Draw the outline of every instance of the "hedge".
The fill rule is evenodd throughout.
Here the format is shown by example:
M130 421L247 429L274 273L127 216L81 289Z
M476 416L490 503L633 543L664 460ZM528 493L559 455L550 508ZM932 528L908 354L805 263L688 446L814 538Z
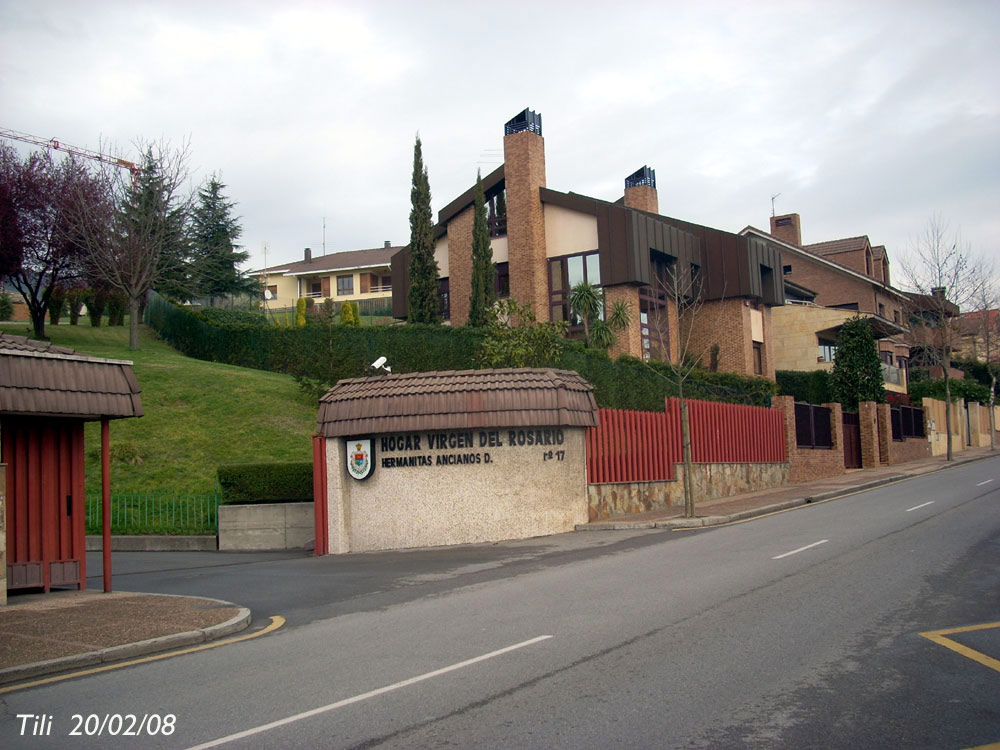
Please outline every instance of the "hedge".
M830 373L825 370L815 370L813 371L776 371L776 381L781 395L790 395L794 397L795 401L812 404L834 403Z
M395 373L476 369L475 358L485 334L484 329L418 324L356 327L311 323L300 329L210 321L154 295L146 310L146 322L167 342L190 357L293 375L310 394L317 397L341 379L371 375L370 364L383 355ZM664 398L678 395L677 381L668 365L623 356L613 361L605 352L585 348L579 341L566 341L558 367L575 371L594 386L598 407L656 411L664 411ZM684 396L690 398L768 406L778 387L765 378L698 370L691 373L684 383Z
M966 379L950 379L949 389L952 400L964 399L967 403L974 402L988 404L990 400L990 390L974 380ZM910 383L908 390L911 400L917 404L921 404L924 397L945 401L945 380L939 380L929 380Z
M311 461L301 462L236 464L223 465L218 468L218 479L222 492L221 504L244 504L313 501L313 466Z

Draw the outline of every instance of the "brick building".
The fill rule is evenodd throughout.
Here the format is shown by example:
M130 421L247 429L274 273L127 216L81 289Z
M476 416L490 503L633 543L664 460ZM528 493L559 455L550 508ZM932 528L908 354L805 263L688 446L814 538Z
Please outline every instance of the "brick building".
M770 233L750 226L741 231L741 235L764 241L782 254L782 275L787 288L813 290L774 312L773 319L776 368L782 370L832 369L840 327L849 318L860 315L868 318L877 339L887 390L906 393L910 352L908 341L908 317L911 304L906 294L891 286L889 257L884 246L872 246L867 236L803 245L801 238L801 221L798 214L770 217Z
M581 281L602 288L606 307L621 299L632 311L632 325L619 336L611 353L674 361L687 354L723 371L774 377L773 351L770 339L772 308L783 305L780 250L762 238L737 235L660 215L654 170L644 167L625 178L624 196L613 202L547 188L542 116L527 109L505 124L504 164L483 178L498 293L531 305L539 320L565 320L577 327L568 302L569 291ZM473 186L439 211L435 232L443 315L454 325L463 325L468 319L472 271ZM407 310L409 250L405 247L392 258L393 316L405 319Z

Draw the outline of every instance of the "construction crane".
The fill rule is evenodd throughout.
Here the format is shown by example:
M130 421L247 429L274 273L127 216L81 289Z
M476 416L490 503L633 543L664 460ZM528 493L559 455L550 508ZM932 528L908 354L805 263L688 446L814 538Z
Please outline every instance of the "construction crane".
M131 172L133 182L138 180L140 173L139 166L130 161L87 149L65 144L54 138L46 139L10 129L0 128L0 138L8 138L47 148L63 151L69 154L127 169Z

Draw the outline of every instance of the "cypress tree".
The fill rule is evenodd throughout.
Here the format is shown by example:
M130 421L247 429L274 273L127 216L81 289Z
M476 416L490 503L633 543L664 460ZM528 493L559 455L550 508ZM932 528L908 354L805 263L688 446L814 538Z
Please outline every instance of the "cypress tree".
M846 321L841 328L833 369L831 373L831 386L835 399L849 408L856 408L859 402L868 401L882 403L886 401L884 379L875 339L867 319L856 316Z
M427 170L423 163L421 142L418 134L415 142L411 193L409 278L410 284L408 296L408 320L414 323L440 323L438 288L438 268L434 255L434 244L431 199Z
M474 217L472 237L472 270L469 319L467 323L471 326L482 327L488 324L490 311L495 301L494 287L495 279L495 266L493 262L489 229L487 223L484 192L482 185L481 175L477 173L477 178L474 201Z

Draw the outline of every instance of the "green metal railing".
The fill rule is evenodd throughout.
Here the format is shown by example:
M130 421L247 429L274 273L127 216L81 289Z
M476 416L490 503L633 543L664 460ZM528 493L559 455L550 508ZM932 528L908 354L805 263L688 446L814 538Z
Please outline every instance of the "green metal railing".
M180 494L168 491L136 493L111 493L111 534L116 535L215 535L217 531L217 509L222 496L217 488L212 493L202 495ZM86 534L91 535L102 534L101 495L88 493L86 497Z

